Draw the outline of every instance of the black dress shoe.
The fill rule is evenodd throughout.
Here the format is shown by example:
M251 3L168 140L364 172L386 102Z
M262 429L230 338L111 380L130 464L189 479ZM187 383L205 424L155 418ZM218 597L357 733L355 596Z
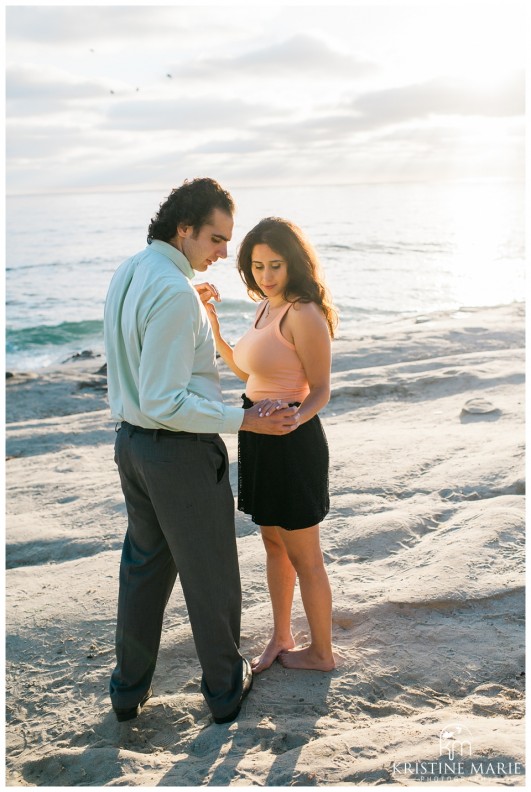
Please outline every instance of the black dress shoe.
M244 661L244 668L245 672L243 683L242 694L237 707L233 712L223 717L213 716L213 719L216 724L223 724L231 722L236 719L240 712L243 702L251 690L253 684L254 678L250 664L245 658Z
M136 718L140 713L143 706L153 694L151 686L140 702L136 706L129 708L121 708L113 707L114 712L118 721L121 722L130 720Z

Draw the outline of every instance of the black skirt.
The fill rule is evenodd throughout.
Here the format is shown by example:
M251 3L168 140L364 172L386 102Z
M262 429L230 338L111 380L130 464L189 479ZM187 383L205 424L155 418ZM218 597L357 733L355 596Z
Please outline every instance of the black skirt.
M244 431L238 433L238 509L249 515L256 524L263 526L279 526L288 530L302 529L319 524L329 511L328 475L329 461L328 443L318 414L297 429L285 435L268 435ZM254 405L244 393L242 397L245 410Z

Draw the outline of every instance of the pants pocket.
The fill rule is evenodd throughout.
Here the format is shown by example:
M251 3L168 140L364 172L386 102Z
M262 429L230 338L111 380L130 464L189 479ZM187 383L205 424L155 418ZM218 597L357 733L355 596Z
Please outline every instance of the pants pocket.
M220 439L220 442L213 441L209 444L209 448L211 449L216 461L216 477L218 485L223 480L228 470L228 455L224 444Z

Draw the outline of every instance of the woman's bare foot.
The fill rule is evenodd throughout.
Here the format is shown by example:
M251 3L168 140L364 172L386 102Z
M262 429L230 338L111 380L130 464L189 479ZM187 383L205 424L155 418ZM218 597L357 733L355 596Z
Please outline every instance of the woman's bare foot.
M287 651L295 647L295 641L292 636L285 641L278 641L274 636L270 641L262 653L262 654L252 659L251 666L254 674L257 674L269 668L282 651Z
M309 670L332 671L336 666L336 658L332 652L328 655L324 656L316 653L312 646L301 648L297 648L287 651L283 651L278 655L278 659L283 667L291 669L304 669Z

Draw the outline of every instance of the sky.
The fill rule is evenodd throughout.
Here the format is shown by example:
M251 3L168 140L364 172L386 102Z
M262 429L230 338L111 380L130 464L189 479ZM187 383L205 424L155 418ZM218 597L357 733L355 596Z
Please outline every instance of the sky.
M233 5L9 5L5 9L6 131L6 194L162 188L198 176L212 176L230 188L246 186L305 185L429 181L524 180L524 77L526 58L525 3L508 0L492 3L487 0L353 2L340 4L252 3Z

